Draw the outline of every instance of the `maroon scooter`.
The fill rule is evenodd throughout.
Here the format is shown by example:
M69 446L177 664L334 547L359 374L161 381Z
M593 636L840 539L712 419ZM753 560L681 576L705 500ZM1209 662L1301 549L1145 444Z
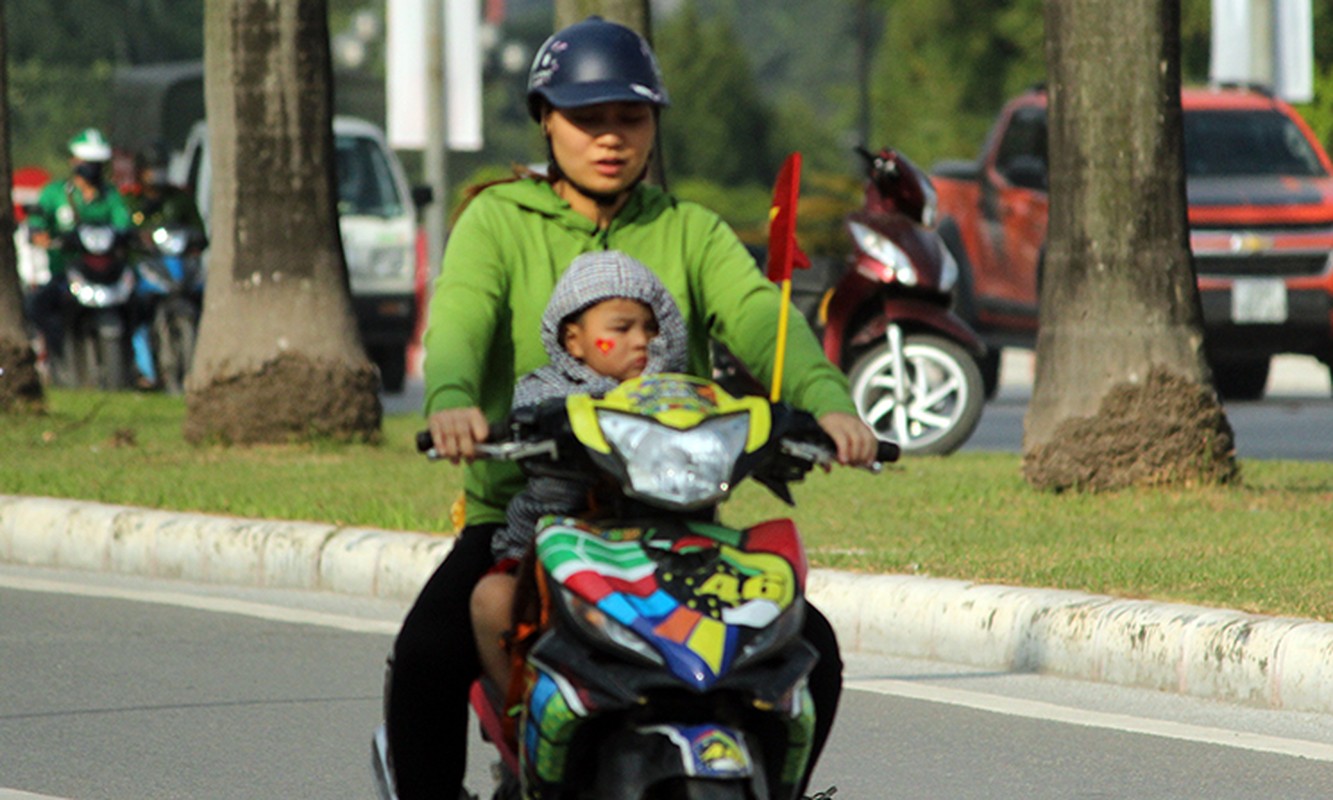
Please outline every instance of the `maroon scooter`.
M883 438L897 442L905 454L949 454L963 445L978 424L985 401L985 387L977 361L987 353L984 342L951 308L953 288L958 278L958 265L934 229L936 206L935 191L928 176L899 152L886 148L874 153L857 147L866 165L864 206L847 217L847 229L853 244L845 272L824 298L817 315L826 356L848 372L853 398L861 417Z

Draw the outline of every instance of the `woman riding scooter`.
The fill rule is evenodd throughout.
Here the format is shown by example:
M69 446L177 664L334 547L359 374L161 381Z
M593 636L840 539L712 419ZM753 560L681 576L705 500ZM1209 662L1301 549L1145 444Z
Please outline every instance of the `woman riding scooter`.
M714 213L644 184L661 109L669 103L654 56L645 40L629 29L594 17L556 33L539 50L529 76L528 109L547 139L549 162L548 176L526 176L488 186L477 192L453 228L433 297L426 346L426 405L436 452L454 462L467 461L465 525L448 557L422 590L396 639L386 691L387 733L397 792L400 799L459 797L466 758L467 692L480 671L469 616L471 588L491 565L490 537L504 521L506 504L524 483L514 465L473 461L476 445L508 410L516 378L547 362L537 323L559 275L580 252L616 248L644 263L660 277L682 310L690 333L689 369L708 376L708 339L716 336L766 382L771 376L781 295L758 271L738 238ZM875 457L877 439L855 414L845 377L825 359L807 325L795 318L789 338L784 398L813 413L836 444L841 463L869 464ZM822 655L810 681L818 717L816 755L831 725L842 681L835 636L825 617L811 609L804 634Z

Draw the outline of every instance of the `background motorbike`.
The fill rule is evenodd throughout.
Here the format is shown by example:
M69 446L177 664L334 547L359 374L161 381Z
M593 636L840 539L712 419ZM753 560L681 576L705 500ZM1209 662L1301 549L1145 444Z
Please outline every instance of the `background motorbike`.
M127 387L129 372L129 303L136 281L128 260L128 235L109 226L80 225L61 237L60 244L67 260L68 297L62 302L65 330L64 355L52 367L53 378L58 384L114 390Z
M731 398L714 383L678 374L636 378L600 399L584 395L524 412L511 422L509 441L482 447L485 457L518 461L530 473L581 477L601 487L599 512L578 519L547 517L540 522L531 562L538 601L525 615L522 589L516 599L518 621L537 625L516 628L522 661L522 700L516 729L506 730L503 693L480 682L471 696L486 735L501 751L499 798L646 800L746 800L794 799L809 753L814 710L805 681L817 655L801 637L806 560L794 523L783 518L736 530L716 523L716 507L744 477L752 477L791 503L787 484L834 458L835 449L811 416L759 397ZM374 763L382 798L394 797L382 729L374 738ZM885 462L897 457L897 446L885 443L878 454ZM422 433L417 446L428 452L431 436Z
M874 153L858 147L866 168L864 206L847 217L847 229L853 245L847 268L820 305L816 325L821 327L826 356L848 372L853 398L861 416L881 436L896 441L907 454L948 454L959 448L973 432L982 414L986 393L977 361L987 352L984 344L973 330L951 310L952 292L958 277L957 264L934 230L935 194L928 176L901 154L886 148Z
M204 232L185 226L172 225L154 227L141 232L139 257L136 262L138 281L136 299L141 305L141 323L148 328L135 334L136 360L142 364L149 358L148 368L155 369L157 379L168 393L182 393L184 380L191 363L202 305L204 278L202 251L205 243Z

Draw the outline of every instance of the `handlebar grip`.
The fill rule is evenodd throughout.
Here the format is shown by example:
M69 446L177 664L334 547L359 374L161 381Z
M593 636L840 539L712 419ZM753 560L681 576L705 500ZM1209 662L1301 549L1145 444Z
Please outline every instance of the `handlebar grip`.
M889 463L896 462L899 458L901 454L901 448L896 442L880 441L877 447L876 460L881 463Z
M415 444L416 448L419 453L425 453L431 450L434 446L432 434L428 430L418 431L415 437Z

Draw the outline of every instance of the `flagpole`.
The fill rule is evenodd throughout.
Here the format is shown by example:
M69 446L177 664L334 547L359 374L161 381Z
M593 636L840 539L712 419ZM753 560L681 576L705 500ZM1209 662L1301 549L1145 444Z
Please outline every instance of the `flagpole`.
M790 278L785 278L781 284L781 304L779 315L774 368L773 373L770 401L774 403L780 401L784 369L790 304L792 291L792 282Z

